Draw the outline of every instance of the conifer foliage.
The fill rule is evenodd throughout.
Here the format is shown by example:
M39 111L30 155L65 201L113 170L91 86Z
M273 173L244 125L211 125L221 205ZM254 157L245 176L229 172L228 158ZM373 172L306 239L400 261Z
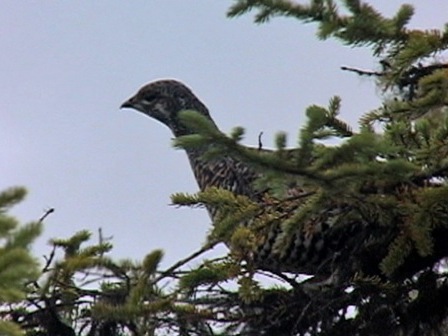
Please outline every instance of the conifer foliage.
M1 217L0 231L6 242L0 250L0 298L5 322L0 323L0 333L18 335L18 324L29 335L281 335L428 335L448 333L448 281L445 264L448 253L448 116L447 111L448 65L442 61L448 42L448 26L441 30L418 30L407 28L415 9L403 4L392 18L386 18L371 5L358 0L293 2L285 0L236 0L227 13L231 18L254 10L256 23L264 23L276 16L286 16L300 21L317 23L317 36L322 39L334 38L349 46L370 48L379 68L371 71L345 67L340 71L349 71L358 76L369 76L381 90L384 99L376 110L363 112L358 125L348 125L340 116L343 111L340 97L332 97L326 107L313 105L306 110L307 122L299 131L297 148L286 148L286 134L279 134L276 140L277 150L251 149L240 144L245 130L238 127L228 136L220 132L206 119L194 111L182 111L182 121L198 133L176 139L175 147L190 148L212 142L217 145L205 156L230 155L245 161L264 174L257 182L260 190L270 189L262 204L223 189L211 188L194 195L179 193L172 196L173 204L185 206L213 206L220 210L203 248L165 270L159 269L163 251L153 250L141 261L115 261L107 255L112 246L101 239L98 244L87 245L91 235L83 230L67 239L53 239L53 248L37 280L34 260L27 253L28 245L39 231L40 225L32 224L14 232L15 222L9 217ZM277 225L279 234L274 249L279 256L287 256L294 231L308 229L304 223L324 221L332 221L327 240L333 242L325 263L303 270L309 277L257 268L257 261L253 260L254 250L266 238L264 234ZM228 255L184 266L222 241L230 247ZM21 199L19 189L0 194L0 210ZM325 146L325 139L339 139L338 146ZM259 276L274 279L276 286L268 286ZM291 194L291 185L301 187L301 193Z
M11 207L22 200L27 192L22 188L11 188L0 193L0 317L0 334L11 336L21 335L20 329L8 313L8 307L18 304L25 299L26 293L26 288L29 284L37 279L38 274L38 266L37 262L31 255L29 249L32 242L41 232L41 223L37 222L24 225L20 225L16 219L8 215L7 212Z
M447 308L445 304L447 291L444 258L448 255L447 206L446 199L448 115L446 111L447 65L440 61L447 46L448 30L421 31L406 28L414 12L411 6L404 4L392 18L385 18L369 4L359 1L311 1L306 4L288 1L240 0L229 9L229 16L237 16L250 11L256 11L255 21L262 24L275 16L286 16L318 24L318 37L324 39L333 37L350 46L371 48L379 69L368 71L345 67L341 69L375 79L384 96L383 104L375 110L364 113L359 121L359 131L353 131L339 116L341 98L331 98L328 107L310 106L306 112L308 121L300 131L298 148L285 150L285 135L278 135L276 152L250 150L239 144L244 132L239 128L228 137L218 132L199 115L192 112L184 113L185 122L196 129L198 134L177 139L176 146L193 147L213 142L218 144L210 155L233 155L254 165L264 173L260 185L269 189L287 188L291 179L307 192L293 199L271 199L254 211L251 205L237 200L229 211L230 197L222 193L222 221L215 222L211 236L231 243L232 258L244 266L248 278L241 285L239 293L249 306L239 305L247 319L242 334L291 335L338 335L429 334L435 330L443 331ZM280 224L279 237L275 244L278 256L287 255L285 249L297 230L305 230L305 223L321 221L333 219L330 238L334 243L331 263L304 271L315 278L300 283L290 277L285 280L293 287L289 291L261 290L251 274L253 268L250 262L251 243L262 239L263 228ZM172 200L178 204L219 204L215 198L208 198L207 191L198 196L176 195ZM238 225L246 211L252 219L251 224L242 228ZM340 138L339 146L324 146L321 141L330 138ZM323 275L326 280L318 282Z

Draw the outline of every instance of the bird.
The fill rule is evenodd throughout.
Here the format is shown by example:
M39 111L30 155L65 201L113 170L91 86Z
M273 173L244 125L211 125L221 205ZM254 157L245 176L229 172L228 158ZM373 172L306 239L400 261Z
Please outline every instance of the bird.
M340 230L329 230L335 221L337 209L333 208L328 211L318 214L308 223L288 237L286 246L278 240L282 233L281 223L277 221L270 224L268 228L263 231L264 237L260 238L252 256L256 264L260 269L274 272L286 272L312 274L319 272L333 263L336 249L340 255L341 246L346 244L340 237ZM175 138L196 133L195 131L182 123L179 114L185 110L193 110L208 119L210 123L218 128L205 104L194 94L192 90L180 81L172 79L161 79L149 83L140 88L134 95L121 104L121 108L133 109L167 126ZM203 191L211 187L226 189L237 195L243 195L255 202L263 202L263 193L254 186L261 173L248 163L234 157L227 155L207 160L203 156L207 148L186 149L186 151L191 167L200 190ZM208 208L212 223L217 215L216 209ZM278 245L284 245L281 252L278 251Z
M415 250L406 263L392 274L391 280L410 278L404 287L395 281L380 282L384 278L378 266L388 252L390 246L397 248L395 237L399 237L409 218L407 212L401 219L400 209L391 212L391 197L382 198L384 191L380 190L373 196L380 201L363 206L367 198L354 199L352 203L342 204L339 208L338 198L343 199L347 195L330 193L331 200L310 216L301 218L296 230L288 233L280 218L269 223L253 253L253 262L260 270L278 273L308 274L312 277L300 283L300 276L289 282L292 290L276 289L264 290L260 300L246 300L235 310L244 317L243 333L254 335L269 334L305 334L322 329L322 325L339 327L347 325L347 308L359 306L367 312L363 316L380 318L386 326L397 327L397 317L402 315L402 303L407 300L409 289L429 275L434 283L438 279L433 272L435 262L448 254L447 233L440 235L439 244L434 244L436 255L429 257L419 257ZM194 110L218 128L205 104L184 84L176 80L157 80L144 86L134 95L123 103L120 107L134 109L168 127L176 138L197 133L182 122L180 116L183 110ZM235 194L245 196L264 207L265 195L270 196L271 189L260 191L256 186L258 180L263 177L264 172L240 158L229 155L203 157L212 144L203 148L185 149L200 190L216 187L229 190ZM288 215L301 206L306 209L306 201L301 204L300 200L280 209L280 217L286 213L286 220L296 218ZM377 313L377 307L383 308L391 300L397 300L397 305L389 305L391 309ZM384 213L391 224L382 225L377 216ZM213 223L219 214L212 208L208 208ZM369 324L361 323L362 330L371 330ZM279 274L281 279L290 278L288 274ZM424 274L422 278L412 276L417 272ZM306 192L309 185L298 185ZM438 209L444 210L443 202L438 204ZM212 300L210 312L217 306ZM408 198L400 198L400 202L409 202ZM385 319L384 313L393 316ZM372 205L381 207L370 210ZM243 221L241 225L252 225ZM425 269L432 273L420 272ZM355 319L355 327L360 328ZM410 243L406 242L406 250Z

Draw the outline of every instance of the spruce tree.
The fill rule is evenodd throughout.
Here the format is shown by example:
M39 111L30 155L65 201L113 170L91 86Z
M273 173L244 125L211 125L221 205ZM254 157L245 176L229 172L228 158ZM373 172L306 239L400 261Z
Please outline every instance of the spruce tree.
M370 48L379 68L369 71L345 67L340 70L372 78L383 93L384 100L376 110L365 112L359 122L359 131L355 131L339 117L341 97L330 97L328 107L311 106L305 111L308 121L301 130L297 148L284 149L285 135L278 135L276 152L247 149L239 143L244 132L238 128L229 136L220 133L205 119L192 111L183 113L184 122L197 130L198 135L187 136L176 141L176 146L187 148L214 142L218 144L209 155L233 155L257 167L266 178L259 182L262 186L281 189L287 187L289 179L294 179L309 192L295 200L271 200L271 205L257 206L223 191L213 190L193 195L178 194L173 196L174 203L185 205L221 205L222 219L215 224L209 240L217 239L231 244L231 267L223 263L208 265L208 270L219 275L225 270L239 281L238 301L233 302L243 313L240 334L293 335L419 335L445 331L447 288L443 259L448 255L447 205L446 198L448 118L446 112L447 65L436 57L447 48L448 30L414 30L406 27L414 12L411 5L403 5L392 18L386 18L369 4L359 1L311 1L307 4L286 1L240 0L229 9L229 16L233 17L256 10L255 22L263 23L275 16L288 16L304 22L316 22L320 39L335 38L348 46ZM291 288L263 290L253 276L256 272L247 257L264 228L271 226L281 218L281 238L276 245L280 255L295 231L310 220L335 209L342 209L343 215L336 218L334 238L345 244L340 256L335 256L333 269L337 270L326 286L312 288L307 281L297 282L294 276L278 274ZM203 267L186 277L198 276L195 286L223 281L208 274L204 281L200 276L205 272ZM335 137L340 138L340 146L324 146L320 141ZM251 217L250 225L242 228L239 223Z
M5 306L3 311L31 335L310 335L434 335L447 333L448 293L445 259L448 254L448 188L446 184L448 173L447 65L437 59L448 43L448 29L427 31L406 28L414 12L413 6L403 5L392 18L386 18L369 4L355 0L312 0L305 4L282 0L237 0L227 13L231 18L255 10L255 22L264 23L276 16L286 16L300 21L317 23L319 39L335 38L348 46L370 48L379 66L370 71L347 67L340 69L358 76L368 76L383 91L383 100L375 110L363 112L357 129L340 118L343 97L329 97L328 106L311 106L306 110L307 122L299 131L299 142L295 148L285 148L286 136L280 133L276 138L277 150L251 149L240 144L245 130L237 127L229 136L222 133L195 111L182 112L183 122L196 130L196 134L177 139L175 146L183 148L201 146L212 141L217 144L206 156L231 155L244 160L264 174L257 184L273 191L262 205L223 189L209 189L194 195L179 193L172 196L173 203L186 206L211 206L219 208L219 215L202 248L165 270L159 269L163 251L153 250L141 261L114 261L108 255L112 245L100 239L98 244L88 244L91 234L82 231L66 239L53 239L53 249L42 269L39 281L33 282L13 300L22 299L21 305ZM335 256L327 277L306 279L296 274L260 271L251 259L255 247L269 227L278 224L280 236L275 247L280 255L294 231L328 213L334 214L334 241L338 242L340 254ZM222 241L231 247L228 255L200 262L193 268L184 266ZM291 184L303 186L307 192L287 198L281 197ZM331 138L340 139L338 146L326 146L321 142ZM259 276L275 279L277 285L267 286Z
M16 323L14 314L10 314L8 307L19 305L21 301L25 299L28 286L38 277L38 265L36 260L32 256L30 252L30 245L41 232L41 222L36 222L22 225L13 217L7 214L8 210L14 205L19 202L25 197L26 193L25 189L21 188L10 188L0 193L0 308L0 334L3 335L13 336L22 335L19 325Z

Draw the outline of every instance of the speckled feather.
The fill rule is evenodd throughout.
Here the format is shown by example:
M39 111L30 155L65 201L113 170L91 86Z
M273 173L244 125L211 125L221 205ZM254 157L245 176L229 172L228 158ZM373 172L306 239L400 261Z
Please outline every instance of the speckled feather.
M264 232L264 238L260 239L260 244L254 257L260 268L276 271L284 271L302 273L313 273L318 266L331 258L331 253L324 246L327 225L324 218L324 223L313 226L313 234L303 231L297 232L289 240L290 244L284 247L282 254L274 254L273 249L277 239L281 232L280 223L275 223L269 228L269 232ZM178 112L185 110L194 110L213 121L206 106L196 97L190 89L180 82L173 80L160 80L145 85L133 96L122 104L122 108L132 108L163 123L171 130L175 137L195 133L180 122L178 118ZM261 201L260 193L256 191L253 184L259 175L249 165L237 159L228 156L207 161L202 160L203 151L193 150L187 150L188 157L197 182L201 190L214 186L230 190L237 194L244 195L257 202ZM208 209L212 220L217 213L213 209Z

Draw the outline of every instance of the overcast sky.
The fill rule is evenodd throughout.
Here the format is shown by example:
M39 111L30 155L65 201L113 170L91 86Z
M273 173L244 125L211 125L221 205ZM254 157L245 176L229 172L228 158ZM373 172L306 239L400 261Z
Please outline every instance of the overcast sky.
M286 131L289 135L289 146L295 146L298 132L304 121L304 110L311 104L326 104L334 94L342 97L342 116L354 126L360 114L379 106L381 98L372 81L339 70L344 65L377 70L377 64L367 49L354 49L343 46L332 40L323 42L315 39L315 25L304 25L293 19L278 18L265 25L253 25L251 15L229 20L224 14L233 1L182 0L138 1L29 1L3 0L0 15L0 141L2 152L0 159L0 189L17 185L26 186L30 195L12 212L23 221L36 220L47 208L54 207L56 211L45 221L45 232L34 246L38 256L49 252L48 241L51 237L65 238L84 228L96 233L100 226L106 236L113 236L114 257L140 259L153 248L163 248L166 254L164 265L168 265L199 248L211 223L202 209L180 209L170 206L170 194L177 192L195 192L197 188L185 154L171 147L171 135L166 127L137 112L119 109L120 104L145 83L160 78L176 78L187 84L209 108L217 124L226 132L239 125L247 129L245 144L256 145L258 132L263 131L265 147L272 146L275 132ZM411 26L421 28L440 28L448 19L448 2L439 0L420 0L410 2L416 5L416 14ZM402 1L370 1L384 13L393 14Z

